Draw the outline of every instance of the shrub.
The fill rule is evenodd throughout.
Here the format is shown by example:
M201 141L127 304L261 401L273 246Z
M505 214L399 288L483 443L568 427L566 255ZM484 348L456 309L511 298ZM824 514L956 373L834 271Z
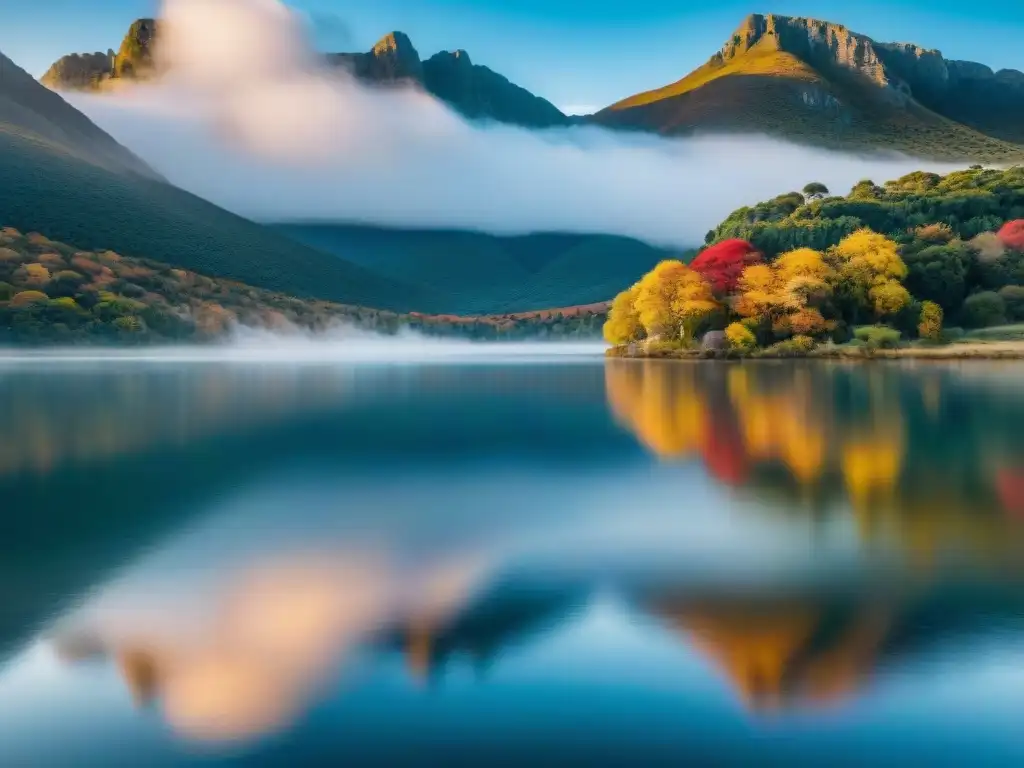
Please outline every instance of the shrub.
M898 347L901 337L900 331L887 326L876 325L859 327L855 331L855 337L865 347L869 349L892 349Z
M971 295L965 300L961 314L964 326L972 328L981 328L1004 324L1006 323L1006 312L1007 308L1004 299L997 292L987 291Z
M133 315L126 315L117 318L113 321L113 325L121 331L131 333L137 333L143 331L143 325L141 320L137 317Z
M817 343L813 338L802 335L796 335L789 339L777 343L768 348L767 352L775 356L784 357L802 357L813 351L816 347Z
M732 323L725 330L726 338L730 348L742 351L748 351L756 347L756 338L753 332L745 325L741 323Z

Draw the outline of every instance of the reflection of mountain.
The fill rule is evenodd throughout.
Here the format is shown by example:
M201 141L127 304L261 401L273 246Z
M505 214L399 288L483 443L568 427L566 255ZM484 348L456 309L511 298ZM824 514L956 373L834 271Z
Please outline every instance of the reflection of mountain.
M952 554L971 552L984 563L994 558L1013 564L1024 547L1024 530L1014 522L1015 486L1011 469L1024 458L1024 440L1014 425L1024 420L1024 400L1016 393L961 378L952 369L852 368L824 365L686 365L656 362L609 361L606 367L607 398L614 414L649 450L666 459L699 458L713 477L779 500L786 506L822 511L844 507L867 541L893 542L923 563Z

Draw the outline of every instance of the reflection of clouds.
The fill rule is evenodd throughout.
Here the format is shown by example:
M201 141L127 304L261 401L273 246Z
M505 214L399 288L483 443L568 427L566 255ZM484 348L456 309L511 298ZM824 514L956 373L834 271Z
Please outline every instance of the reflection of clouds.
M147 626L144 616L122 617L119 623L73 626L56 638L58 653L67 660L92 655L98 649L114 658L134 701L140 704L158 701L168 724L182 736L195 741L235 741L258 737L288 726L306 707L335 669L369 639L393 625L413 622L425 632L440 625L463 606L479 583L487 563L472 559L444 564L422 573L402 573L385 561L341 552L338 557L306 556L252 565L213 599L212 621L202 626L164 621L160 627Z

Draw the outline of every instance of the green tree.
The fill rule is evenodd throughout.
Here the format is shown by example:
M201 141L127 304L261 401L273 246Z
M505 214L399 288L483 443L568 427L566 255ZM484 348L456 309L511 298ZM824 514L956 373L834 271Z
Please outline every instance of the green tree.
M962 322L965 327L976 328L982 328L1006 324L1006 312L1007 308L1004 300L997 292L987 291L971 295L965 300L962 311Z
M804 196L809 199L820 199L829 195L830 193L828 188L822 182L809 182L803 189Z

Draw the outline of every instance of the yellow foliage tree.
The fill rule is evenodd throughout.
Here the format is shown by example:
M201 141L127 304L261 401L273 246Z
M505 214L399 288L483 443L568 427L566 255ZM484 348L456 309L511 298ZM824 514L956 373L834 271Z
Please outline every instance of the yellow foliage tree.
M743 272L738 282L737 291L733 306L734 311L742 317L759 320L773 320L784 311L785 302L777 271L772 266L765 264L758 264L747 267Z
M871 299L873 308L876 314L881 317L895 314L908 305L912 299L906 288L900 283L894 280L887 280L872 287L869 292L869 298Z
M935 342L940 340L942 336L944 315L941 306L931 301L924 301L922 304L918 327L920 338Z
M676 336L682 326L682 319L673 307L683 280L690 271L686 265L677 260L667 260L660 263L640 280L636 287L637 292L633 304L639 319L649 337L667 336L672 337Z
M681 321L683 339L691 340L694 336L699 325L720 307L715 299L712 285L699 273L688 268L686 272L680 277L675 298L672 304L672 309Z
M910 302L909 293L900 285L909 271L898 253L898 245L890 239L867 228L862 228L843 239L830 253L836 275L835 281L845 283L846 291L862 305L870 308L879 316L896 313Z
M634 305L638 291L638 285L634 285L616 296L612 303L607 320L603 329L604 337L610 344L617 345L627 344L641 339L644 334L644 329Z

